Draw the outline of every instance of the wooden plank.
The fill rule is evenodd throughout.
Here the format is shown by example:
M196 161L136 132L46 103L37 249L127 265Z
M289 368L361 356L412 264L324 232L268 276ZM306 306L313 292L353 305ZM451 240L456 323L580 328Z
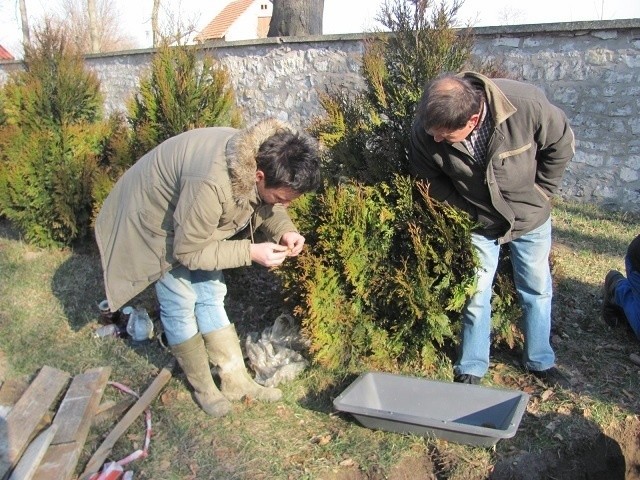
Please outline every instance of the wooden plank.
M111 453L113 447L118 439L125 433L128 428L141 413L148 407L171 377L171 373L169 369L163 368L156 378L134 405L128 411L116 426L107 436L100 446L88 462L83 473L79 476L83 480L88 480L92 474L98 472L107 458Z
M107 404L100 405L99 410L94 417L92 421L92 425L99 425L108 421L113 422L123 414L135 403L136 399L135 397L129 395L118 402L110 402Z
M38 435L34 441L29 445L20 459L16 467L12 472L8 480L31 480L44 456L57 430L57 425L51 425L50 427Z
M32 480L61 480L67 478L73 478L73 474L77 466L80 455L82 451L82 444L78 450L78 442L71 442L66 444L50 445L45 455L33 476ZM71 472L70 476L68 472Z
M101 400L108 380L111 373L111 367L100 367L88 371L75 377L72 382L58 410L53 422L59 426L58 430L52 444L58 444L76 441L85 441L91 424L91 419Z
M53 425L57 425L58 429L48 450L34 476L34 480L66 480L72 478L89 431L93 415L100 403L111 371L111 367L99 367L75 376L63 400L53 421Z
M3 445L5 454L0 460L0 479L4 477L16 464L28 443L33 436L40 421L45 416L60 393L67 385L70 375L65 372L48 366L44 366L18 401L8 414L6 420L6 437L0 440L7 443Z

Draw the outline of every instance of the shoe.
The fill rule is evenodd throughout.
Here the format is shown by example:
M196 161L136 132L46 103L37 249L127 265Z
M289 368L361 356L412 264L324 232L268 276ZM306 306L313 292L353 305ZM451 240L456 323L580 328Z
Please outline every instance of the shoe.
M538 371L534 371L530 370L529 372L548 386L551 387L559 387L567 389L571 388L571 383L568 377L563 373L556 367L552 367L546 370Z
M454 377L454 382L459 383L477 385L479 385L481 381L481 377L479 377L469 374L455 374Z
M615 290L620 281L624 279L622 273L616 270L610 270L607 274L604 281L602 308L602 317L605 323L612 327L616 327L621 321L625 319L623 310L614 302Z

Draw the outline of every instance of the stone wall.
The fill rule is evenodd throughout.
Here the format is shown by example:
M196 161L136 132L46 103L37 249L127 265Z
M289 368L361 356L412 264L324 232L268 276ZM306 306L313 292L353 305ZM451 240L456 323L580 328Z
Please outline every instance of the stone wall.
M564 197L640 213L640 19L477 28L474 55L477 59L494 62L515 78L535 84L544 89L551 100L568 114L576 135L576 154L565 175L561 193ZM203 49L213 54L229 69L237 96L247 122L272 115L304 127L314 116L322 114L317 92L338 88L354 92L363 88L363 80L359 73L363 44L363 35L334 35L317 37L269 39L224 43ZM87 63L100 77L106 99L105 105L107 112L123 110L127 100L136 89L139 77L148 67L153 50L139 50L87 57ZM9 72L21 67L18 62L0 62L0 84L4 83Z

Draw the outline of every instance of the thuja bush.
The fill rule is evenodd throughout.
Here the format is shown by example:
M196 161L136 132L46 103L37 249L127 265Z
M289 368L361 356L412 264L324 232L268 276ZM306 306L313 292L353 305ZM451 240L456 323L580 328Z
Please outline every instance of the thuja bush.
M298 259L279 269L295 313L302 321L303 332L311 339L311 352L316 361L330 368L375 368L389 370L428 370L447 361L444 347L455 342L459 327L459 313L474 285L472 250L458 248L459 242L468 235L472 224L460 211L432 200L424 183L416 184L406 176L397 176L388 184L383 182L368 186L349 182L327 188L324 192L298 201L295 211L296 221L307 234L310 245Z
M241 112L236 105L235 95L227 71L211 55L205 54L199 55L199 50L194 46L170 46L164 43L154 55L149 73L141 79L139 89L128 106L128 120L132 129L131 153L136 159L163 141L175 135L194 128L216 126L240 126L242 122Z
M2 89L0 110L0 212L15 223L23 232L26 240L42 246L54 246L67 245L85 236L89 230L91 212L93 182L98 170L102 150L110 135L109 124L101 121L103 101L96 76L85 69L83 59L67 40L63 31L46 22L42 28L35 31L32 44L25 46L24 71L13 74Z
M200 56L196 47L183 45L170 46L165 42L156 50L148 73L141 78L139 87L128 103L126 115L113 116L109 122L111 134L101 157L100 169L94 178L93 191L93 219L97 214L105 199L122 173L143 155L167 139L190 129L203 127L220 126L240 127L242 123L241 111L236 104L235 95L227 72L212 56L204 54Z
M427 186L411 178L408 159L410 131L415 105L420 97L425 82L442 72L460 70L469 57L473 41L468 32L453 30L455 16L460 4L434 6L430 1L396 1L384 3L378 19L390 33L371 36L366 42L362 62L362 73L366 83L365 91L357 93L334 90L320 96L326 114L314 122L310 129L327 148L324 161L327 184L320 194L300 199L291 206L292 213L305 233L309 247L299 261L290 263L280 269L294 310L311 342L313 359L330 368L351 368L364 366L394 370L429 370L449 361L444 346L457 342L460 325L460 312L475 288L473 271L477 265L469 237L474 225L464 213L430 198ZM518 314L509 277L499 274L494 297L494 331L496 338L513 346L519 334L511 322Z
M370 35L365 42L361 71L367 88L361 93L333 90L320 94L320 100L326 112L325 116L316 120L311 129L330 149L326 172L334 178L350 178L366 183L388 181L394 174L409 174L408 159L410 132L415 106L421 95L425 83L444 71L458 71L470 57L473 39L468 30L455 31L452 27L461 2L455 2L449 7L443 3L437 6L431 1L394 0L383 3L376 18L388 32Z

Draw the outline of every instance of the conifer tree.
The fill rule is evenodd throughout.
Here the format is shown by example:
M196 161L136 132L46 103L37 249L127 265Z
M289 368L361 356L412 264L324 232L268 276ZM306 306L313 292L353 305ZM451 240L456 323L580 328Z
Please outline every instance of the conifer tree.
M83 59L68 41L63 30L46 21L43 26L34 32L32 44L25 46L24 71L15 73L3 87L0 120L0 213L14 222L23 232L27 241L43 246L67 245L88 234L92 204L92 187L102 149L110 133L107 125L102 120L102 97L96 76L85 69Z
M175 135L194 128L213 126L240 126L242 122L241 112L236 105L235 98L228 73L211 55L205 53L200 56L196 47L183 45L170 46L165 42L154 55L149 74L141 80L139 90L130 103L128 119L133 131L132 136L132 155L136 159L163 141Z
M320 96L326 114L313 124L311 130L328 147L325 162L327 184L323 192L300 200L291 207L309 246L297 262L289 263L279 270L289 291L289 299L310 341L313 360L331 368L372 368L392 370L427 371L450 361L447 347L456 343L460 325L460 312L475 287L474 269L476 262L470 240L473 224L466 214L430 198L427 184L417 182L409 176L409 140L414 108L427 81L444 71L459 71L470 55L472 38L467 30L453 30L454 20L461 3L435 5L430 1L393 0L384 3L377 19L389 32L373 34L366 40L361 66L367 89L359 93L334 90ZM513 316L512 301L496 302L501 338L512 344L515 338L509 322Z

